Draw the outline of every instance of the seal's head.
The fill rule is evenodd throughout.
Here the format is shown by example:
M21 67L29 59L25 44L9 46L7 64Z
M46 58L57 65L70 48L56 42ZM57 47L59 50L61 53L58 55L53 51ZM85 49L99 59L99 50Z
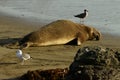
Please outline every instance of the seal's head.
M100 40L101 38L101 33L97 30L94 28L90 28L89 31L89 40Z

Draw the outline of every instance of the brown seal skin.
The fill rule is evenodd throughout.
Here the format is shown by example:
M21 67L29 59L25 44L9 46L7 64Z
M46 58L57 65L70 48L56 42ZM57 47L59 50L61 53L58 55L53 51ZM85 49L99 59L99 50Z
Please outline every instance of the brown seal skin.
M21 50L22 48L26 48L30 46L45 46L52 45L65 44L75 39L77 40L77 45L81 45L81 43L85 42L83 41L92 40L100 40L101 34L99 31L92 27L87 26L82 24L75 23L71 21L67 20L58 20L56 21L55 21L49 24L42 27L38 30L30 33L28 35L24 36L24 38L19 41L20 46Z

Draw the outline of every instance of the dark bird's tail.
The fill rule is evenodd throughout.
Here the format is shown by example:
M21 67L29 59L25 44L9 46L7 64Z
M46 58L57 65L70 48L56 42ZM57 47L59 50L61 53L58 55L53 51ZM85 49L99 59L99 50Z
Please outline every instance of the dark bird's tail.
M78 17L78 15L74 15L74 17Z

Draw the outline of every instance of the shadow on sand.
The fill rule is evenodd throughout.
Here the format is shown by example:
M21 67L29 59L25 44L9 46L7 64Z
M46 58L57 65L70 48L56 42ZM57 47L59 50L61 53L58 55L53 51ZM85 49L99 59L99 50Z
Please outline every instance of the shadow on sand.
M15 62L13 62L9 63L7 62L3 63L5 62L0 62L0 65L7 65L18 64Z
M18 42L22 39L20 38L7 38L5 39L0 39L0 46L5 47L12 49L13 48L18 48L19 43Z

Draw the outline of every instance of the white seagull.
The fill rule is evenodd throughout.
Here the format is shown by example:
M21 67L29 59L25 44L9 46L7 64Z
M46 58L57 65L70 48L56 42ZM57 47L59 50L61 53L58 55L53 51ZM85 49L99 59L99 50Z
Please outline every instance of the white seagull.
M25 60L27 60L31 58L29 54L24 54L23 55L22 50L18 49L20 50L17 50L16 55L22 62L21 64L23 65Z

